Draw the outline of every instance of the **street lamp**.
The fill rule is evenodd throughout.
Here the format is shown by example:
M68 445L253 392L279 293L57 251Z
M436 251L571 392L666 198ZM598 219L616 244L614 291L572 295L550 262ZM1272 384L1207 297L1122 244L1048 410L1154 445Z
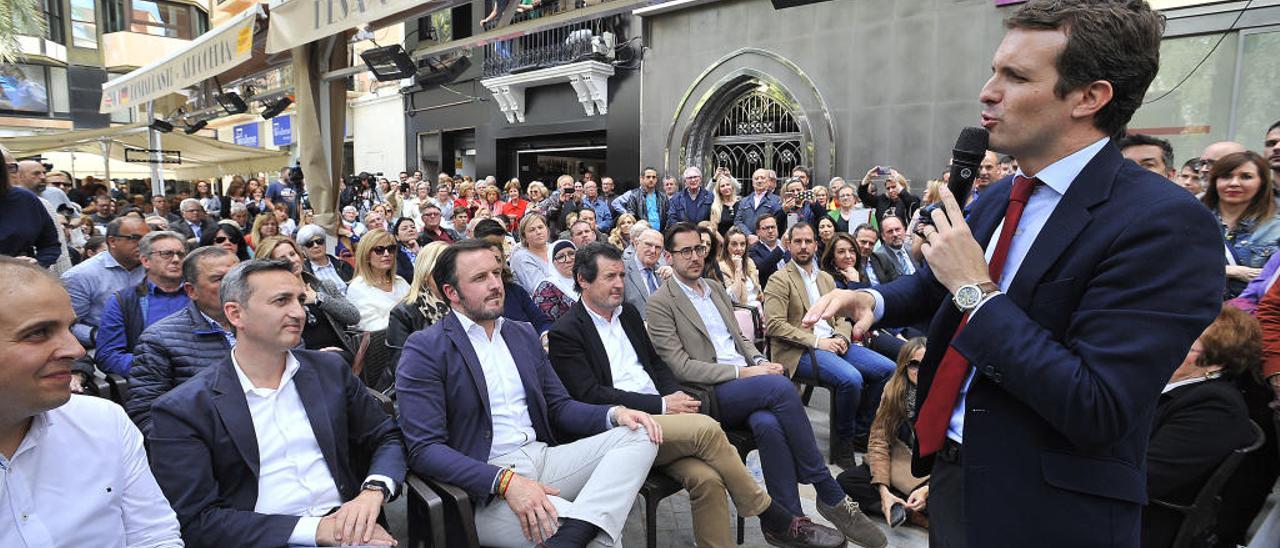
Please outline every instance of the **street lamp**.
M362 58L370 70L378 81L390 81L399 80L413 76L416 71L416 65L400 44L373 48L361 53Z

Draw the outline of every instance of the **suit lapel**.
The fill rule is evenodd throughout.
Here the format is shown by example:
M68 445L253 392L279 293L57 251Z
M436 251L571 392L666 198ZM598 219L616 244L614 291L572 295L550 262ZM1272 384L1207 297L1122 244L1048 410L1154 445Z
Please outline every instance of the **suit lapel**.
M537 431L540 424L547 434L554 436L550 426L549 418L546 412L547 407L541 384L541 379L537 371L537 360L543 356L540 344L522 345L519 339L520 334L516 332L512 322L503 321L501 332L511 354L525 392L526 406L530 414L531 421ZM519 350L538 347L534 353Z
M453 343L458 353L462 357L467 369L471 375L475 386L484 405L484 412L488 415L491 404L484 375L474 349L471 344L468 336L456 316L456 311L443 317L444 328L449 334L449 338Z
M670 293L670 297L676 305L676 307L688 320L708 341L712 340L703 320L694 307L688 296L683 294L683 289L678 289L672 284L666 284L659 290Z
M597 368L602 375L603 384L611 386L613 382L611 370L608 366L609 362L607 352L591 317L580 299L571 309L570 313L573 314L578 323L580 332L583 337L586 347L587 356L592 367ZM633 347L639 350L640 346L635 346L633 341ZM629 331L628 338L632 337Z
M1089 208L1107 199L1123 158L1113 144L1108 143L1085 167L1072 183L1037 236L1009 287L1009 295L1015 302L1025 307L1029 304L1032 292L1039 281L1092 220Z
M229 357L218 366L213 385L215 394L212 399L217 413L242 458L248 465L256 478L260 473L260 455L254 426L243 389L235 372L231 361Z
M326 395L315 371L309 363L299 360L299 368L292 379L307 416L315 438L333 478L341 484L341 477L338 456L336 452L337 443L329 408L326 404Z

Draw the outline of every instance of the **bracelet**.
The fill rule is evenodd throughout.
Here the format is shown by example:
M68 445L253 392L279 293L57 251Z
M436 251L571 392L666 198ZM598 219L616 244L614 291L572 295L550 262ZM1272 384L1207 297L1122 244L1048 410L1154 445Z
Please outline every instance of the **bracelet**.
M516 475L512 469L508 468L503 471L500 475L498 484L497 495L502 498L505 498L505 494L512 479Z

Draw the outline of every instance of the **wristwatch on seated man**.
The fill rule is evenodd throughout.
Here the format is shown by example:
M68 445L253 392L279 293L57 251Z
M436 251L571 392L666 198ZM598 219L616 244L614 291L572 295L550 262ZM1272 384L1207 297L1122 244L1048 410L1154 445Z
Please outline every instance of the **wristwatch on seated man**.
M378 479L370 479L362 484L362 491L374 490L375 491L379 491L383 494L384 503L392 501L390 486Z
M975 309L986 299L991 295L999 291L999 288L994 282L989 282L972 283L963 285L956 290L953 298L953 302L962 313L970 313Z

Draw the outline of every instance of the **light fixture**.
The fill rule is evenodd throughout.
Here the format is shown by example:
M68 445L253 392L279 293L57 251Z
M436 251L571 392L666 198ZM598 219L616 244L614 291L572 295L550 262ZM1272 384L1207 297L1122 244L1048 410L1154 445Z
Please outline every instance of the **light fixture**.
M290 96L284 96L272 103L266 104L264 109L261 113L262 119L271 119L279 115L293 103L293 98Z
M208 125L208 120L200 120L193 123L188 123L184 130L185 133L189 135L194 134L204 128Z
M220 93L216 95L216 100L228 114L232 115L247 112L248 106L246 102L242 99L238 93L234 92L228 92L224 93Z
M361 56L368 67L378 81L392 81L412 77L416 71L416 65L400 44L378 47L364 51Z
M175 127L170 123L161 119L154 119L148 127L153 130L163 133L171 133Z
M458 55L451 57L444 58L438 57L428 58L426 62L427 66L415 75L416 82L421 88L426 89L454 81L471 67L470 57L466 55Z

